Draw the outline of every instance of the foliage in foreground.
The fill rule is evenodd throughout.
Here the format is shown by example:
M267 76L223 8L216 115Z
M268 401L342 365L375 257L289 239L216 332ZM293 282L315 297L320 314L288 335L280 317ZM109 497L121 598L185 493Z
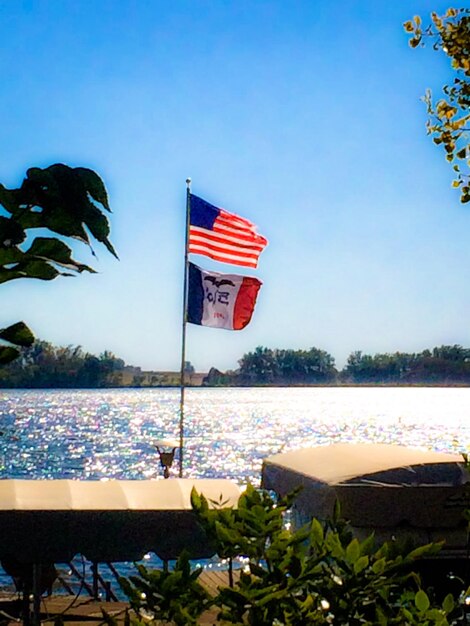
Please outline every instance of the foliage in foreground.
M129 580L121 578L120 582L123 590L129 598L131 606L139 617L138 621L148 622L157 619L164 622L174 623L178 626L195 625L199 616L210 606L210 597L197 579L202 572L202 568L198 568L192 571L187 557L183 554L177 562L173 571L150 570L141 565L137 565L139 576L131 576Z
M456 176L452 186L460 189L462 203L470 202L470 40L470 8L449 8L444 15L431 14L431 24L423 28L421 19L418 15L404 24L405 31L410 34L410 46L414 48L425 43L426 39L432 41L434 49L444 52L450 60L452 69L455 74L452 84L443 86L444 97L434 102L429 89L424 98L429 116L427 124L428 134L432 135L435 143L443 146L447 161L452 164Z
M61 275L70 276L84 272L94 272L93 268L74 260L70 247L63 242L60 237L70 240L77 240L89 246L93 254L90 236L105 246L110 253L117 256L109 238L109 223L102 209L110 211L107 194L103 181L93 170L79 167L72 168L62 164L55 164L43 169L31 168L27 170L26 177L19 188L9 190L0 183L0 284L21 278L32 278L49 281ZM0 330L0 344L5 341L6 345L0 345L0 365L11 361L19 355L17 347L29 347L35 341L32 333L22 321ZM35 236L36 229L55 236Z
M440 605L421 587L419 576L411 571L417 559L435 554L439 546L431 544L409 551L400 550L393 542L376 547L373 535L362 542L353 537L346 523L336 513L333 519L323 524L315 520L307 527L294 532L284 525L284 513L291 506L295 493L275 503L268 493L249 486L240 499L238 508L225 508L193 492L192 497L193 507L208 535L214 540L218 555L224 558L245 557L246 565L239 578L232 586L221 587L216 597L210 598L197 580L201 570L191 572L187 558L183 555L172 572L154 572L139 567L139 576L122 580L122 586L129 598L136 616L131 619L135 624L157 624L196 625L201 614L211 606L217 615L212 623L251 626L305 626L327 624L342 626L428 625L443 626L457 623L461 616L458 604L449 594Z

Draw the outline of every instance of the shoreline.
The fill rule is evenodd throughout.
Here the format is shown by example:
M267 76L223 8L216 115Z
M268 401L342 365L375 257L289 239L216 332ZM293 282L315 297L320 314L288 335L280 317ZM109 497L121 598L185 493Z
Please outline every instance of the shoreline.
M373 382L353 383L349 382L321 383L280 383L266 383L231 385L214 384L196 385L186 384L184 388L191 389L220 389L269 388L421 388L470 388L470 382L417 382L413 383L385 382ZM0 387L0 391L32 391L65 390L75 391L80 390L104 390L137 389L147 390L152 389L180 389L180 385L120 385L116 386L86 387L55 386L45 387Z

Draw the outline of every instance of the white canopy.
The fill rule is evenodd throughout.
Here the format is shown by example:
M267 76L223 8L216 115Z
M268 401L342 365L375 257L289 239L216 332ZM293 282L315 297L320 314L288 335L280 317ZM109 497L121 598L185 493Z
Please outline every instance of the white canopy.
M14 558L23 562L53 562L68 561L79 552L94 561L139 560L146 552L153 551L163 559L175 558L186 548L194 559L211 556L214 551L197 521L191 507L190 496L193 487L210 500L226 502L225 506L236 505L240 492L239 487L230 481L221 479L167 479L169 480L137 481L7 480L0 481L0 558Z
M218 499L221 493L230 504L236 504L240 493L239 488L231 481L219 479L124 480L88 481L64 480L33 480L11 479L0 481L0 511L122 511L126 510L147 511L191 510L190 495L193 487L200 493L211 499Z

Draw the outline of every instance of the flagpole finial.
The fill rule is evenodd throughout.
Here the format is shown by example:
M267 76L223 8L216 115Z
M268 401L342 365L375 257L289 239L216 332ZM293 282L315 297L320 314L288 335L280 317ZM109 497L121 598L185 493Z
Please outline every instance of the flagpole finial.
M188 177L186 180L186 182L188 189L190 188L192 180L190 180L192 179Z

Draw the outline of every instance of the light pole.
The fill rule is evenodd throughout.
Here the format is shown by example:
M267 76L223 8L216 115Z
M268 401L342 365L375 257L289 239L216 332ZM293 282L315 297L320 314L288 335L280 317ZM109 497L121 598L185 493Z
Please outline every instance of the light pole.
M179 447L180 443L177 439L163 439L155 442L155 446L159 455L160 463L163 470L163 474L165 479L169 478L170 475L169 471L173 463L176 451Z

